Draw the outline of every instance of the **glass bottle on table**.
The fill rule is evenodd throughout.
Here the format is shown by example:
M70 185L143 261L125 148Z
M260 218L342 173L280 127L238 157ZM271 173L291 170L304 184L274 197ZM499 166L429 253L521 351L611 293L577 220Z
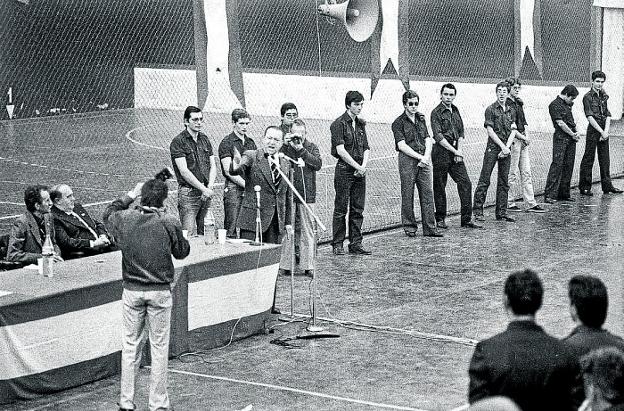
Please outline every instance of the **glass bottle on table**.
M53 228L51 218L52 218L50 213L44 214L45 232L46 230L44 242L42 246L42 273L44 277L53 277L54 251L55 253L53 242L52 243L51 231Z
M215 217L213 212L209 209L206 214L204 218L204 241L206 245L214 244L215 240L215 235L216 231L215 226Z

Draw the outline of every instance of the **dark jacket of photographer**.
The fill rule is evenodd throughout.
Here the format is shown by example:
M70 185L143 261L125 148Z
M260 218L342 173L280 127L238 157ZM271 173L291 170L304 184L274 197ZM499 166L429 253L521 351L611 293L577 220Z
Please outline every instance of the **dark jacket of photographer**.
M305 164L304 168L293 165L294 179L294 186L304 199L306 203L315 203L316 195L316 172L320 170L322 166L322 161L318 147L307 139L302 142L303 149L297 150L289 144L284 144L281 150L285 155L295 160L302 158ZM295 197L295 202L300 202L296 196Z

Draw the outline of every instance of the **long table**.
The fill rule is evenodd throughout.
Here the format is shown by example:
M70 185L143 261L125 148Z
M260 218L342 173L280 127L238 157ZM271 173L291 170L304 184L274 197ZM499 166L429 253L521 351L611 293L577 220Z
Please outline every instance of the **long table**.
M55 264L53 278L46 278L27 268L0 273L0 404L26 399L80 385L110 376L120 372L122 316L121 252L115 252ZM183 260L174 260L177 282L173 292L173 306L171 328L170 357L190 350L207 349L257 333L263 329L269 317L272 303L281 247L275 245L253 246L245 244L204 245L200 238L191 238L191 254Z

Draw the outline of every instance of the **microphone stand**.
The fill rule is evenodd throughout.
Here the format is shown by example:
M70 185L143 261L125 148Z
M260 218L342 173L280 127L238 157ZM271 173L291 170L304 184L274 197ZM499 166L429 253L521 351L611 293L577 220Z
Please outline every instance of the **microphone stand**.
M279 166L277 169L282 178L288 185L293 195L296 196L300 203L306 210L313 225L314 241L313 249L314 248L312 279L312 315L311 322L307 328L308 331L313 332L322 332L324 329L316 324L316 279L317 281L316 264L317 238L319 227L322 231L326 231L327 229L318 216L305 201L294 185L287 177ZM291 269L291 311L294 304L294 278L294 271ZM294 233L293 235L293 254L294 252ZM291 313L291 317L294 317L294 313L292 310ZM289 158L283 157L284 158L292 162ZM293 264L290 266L294 265L294 254L293 257ZM318 337L323 337L323 335L318 335Z

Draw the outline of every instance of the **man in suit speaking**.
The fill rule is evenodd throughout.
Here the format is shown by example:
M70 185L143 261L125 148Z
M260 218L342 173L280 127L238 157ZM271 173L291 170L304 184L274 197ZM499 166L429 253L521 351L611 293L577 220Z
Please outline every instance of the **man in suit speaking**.
M53 204L52 213L54 217L56 240L61 252L62 257L66 259L98 254L115 250L111 237L102 223L90 217L82 205L76 202L72 189L67 184L60 184L52 188L50 195Z

